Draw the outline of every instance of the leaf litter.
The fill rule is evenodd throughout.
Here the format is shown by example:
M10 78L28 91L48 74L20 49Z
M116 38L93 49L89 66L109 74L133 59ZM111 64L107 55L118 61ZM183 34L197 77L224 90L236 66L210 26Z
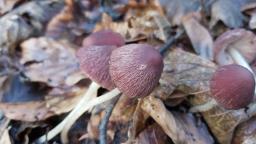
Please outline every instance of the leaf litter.
M196 0L192 1L186 0L147 0L138 2L133 0L123 1L118 1L99 3L93 0L88 1L84 0L80 1L66 0L64 5L63 1L56 0L36 1L24 1L20 0L7 3L0 3L0 20L2 37L0 41L1 57L0 93L1 99L0 108L4 115L4 120L13 120L7 124L0 124L3 129L0 140L9 143L10 141L31 142L40 136L34 136L31 132L38 132L42 133L56 125L56 121L60 122L64 113L68 113L74 107L88 87L90 80L80 72L79 65L74 53L80 46L83 38L95 31L106 29L110 29L123 35L127 43L149 43L159 48L171 38L180 30L186 30L175 41L168 51L164 55L165 68L158 86L148 97L138 100L130 100L122 96L115 107L107 127L107 142L132 143L221 143L226 144L251 142L256 132L254 128L255 103L250 104L247 109L233 110L225 110L217 105L208 111L197 113L192 113L188 110L194 106L206 103L211 100L209 89L209 81L218 66L214 60L213 46L216 37L231 28L245 28L254 29L254 18L255 8L251 0L242 1L220 0L215 1L207 0ZM96 143L99 137L99 131L98 127L104 115L103 111L108 105L107 103L93 108L90 114L84 114L69 132L69 141L73 143ZM10 133L19 128L21 132L14 134L23 138L18 138ZM100 89L99 94L106 93L106 89ZM58 137L51 142L59 141Z

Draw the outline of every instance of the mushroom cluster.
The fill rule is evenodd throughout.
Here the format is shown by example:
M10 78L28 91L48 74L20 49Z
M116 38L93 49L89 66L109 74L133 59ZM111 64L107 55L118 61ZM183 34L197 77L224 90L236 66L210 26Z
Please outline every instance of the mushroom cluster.
M49 140L62 131L61 137L67 141L65 138L68 131L76 120L85 112L96 105L97 105L111 99L116 96L122 93L131 98L137 98L144 97L150 94L157 85L163 70L163 60L161 55L153 46L146 44L131 44L125 45L124 38L119 34L109 30L103 30L95 33L84 39L82 48L77 51L77 56L80 63L81 71L89 77L93 81L86 93L77 105L62 122L48 133L47 138ZM102 87L112 91L93 99L92 96L97 94L97 89ZM38 139L38 142L44 142L47 136L43 136Z

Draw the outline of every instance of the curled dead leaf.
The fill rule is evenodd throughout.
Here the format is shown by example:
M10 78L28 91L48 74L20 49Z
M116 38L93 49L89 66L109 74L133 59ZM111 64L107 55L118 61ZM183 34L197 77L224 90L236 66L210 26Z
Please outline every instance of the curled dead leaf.
M207 129L206 126L201 123L203 125L197 125L197 124L192 114L182 114L180 113L174 114L167 110L161 100L153 97L154 96L149 96L144 99L142 105L141 104L142 109L150 115L161 127L166 134L172 139L174 143L180 143L201 144L209 144L214 143L213 139Z
M159 2L166 12L167 17L170 21L172 25L173 26L182 24L181 23L182 17L187 14L191 12L197 11L197 10L200 6L200 0L192 0L194 1L188 0L159 0Z
M0 18L0 24L1 25L0 30L1 35L0 42L0 51L7 51L12 50L16 47L18 43L32 36L33 36L37 35L41 33L44 27L45 23L49 21L52 17L54 15L60 10L63 5L63 2L59 1L46 0L44 1L35 1L29 2L19 7L7 14Z
M196 17L200 17L201 16L197 13L192 13L183 17L182 22L187 34L190 39L194 49L198 55L199 54L202 57L211 60L213 60L213 39L208 30L203 26L199 23L199 19Z
M22 56L20 61L24 66L24 72L27 77L32 81L42 82L46 83L50 86L54 86L54 87L58 86L73 85L85 77L82 74L79 69L79 65L78 61L75 56L75 46L69 44L64 42L54 40L50 38L42 37L40 38L36 38L30 39L22 43Z
M45 97L45 100L36 101L22 102L11 103L1 102L0 104L0 108L4 113L7 118L17 120L32 122L44 120L52 116L57 115L68 112L69 111L75 106L80 99L86 89L79 87L76 86L72 87L68 90L58 90L60 92L54 94L50 92L48 96Z
M235 133L233 137L232 144L254 144L256 141L256 118L255 116L253 117L247 121L246 121L242 123L236 128Z
M154 124L148 127L140 133L137 139L136 140L136 144L165 144L168 139L167 135L163 132L163 130L156 124Z
M244 24L245 17L244 16L241 12L240 10L243 0L218 0L214 2L211 9L211 17L210 26L211 28L216 25L216 23L220 20L227 26L231 28L238 28L243 26Z

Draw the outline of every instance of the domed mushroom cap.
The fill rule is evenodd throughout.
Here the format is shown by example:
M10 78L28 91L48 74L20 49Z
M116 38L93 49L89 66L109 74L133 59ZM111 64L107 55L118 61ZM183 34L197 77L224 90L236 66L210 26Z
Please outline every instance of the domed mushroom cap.
M85 74L93 81L97 83L103 87L110 90L114 88L115 87L111 79L109 72L109 63L110 57L112 50L116 48L115 46L92 46L85 48L83 47L78 50L76 54L78 59L80 63L80 67L81 71Z
M157 85L163 70L163 61L162 57L159 52L149 45L145 44L129 44L114 50L111 55L110 62L110 74L113 81L118 89L126 95L130 97L143 97L149 95Z
M93 33L87 37L83 40L83 47L86 47L94 45L113 45L118 47L124 45L125 43L125 41L121 34L114 32L110 30L103 30Z
M214 52L215 60L218 64L222 65L233 64L234 62L230 55L227 53L227 49L232 48L233 48L239 51L241 54L246 60L249 63L254 60L254 59L256 56L256 37L252 32L242 29L236 29L234 30L230 30L224 33L220 36L218 37L214 43Z
M253 99L255 87L255 82L254 77L251 72L242 66L234 64L230 65L228 65L222 66L215 72L210 82L210 87L212 96L216 101L218 104L227 109L238 109L243 108L249 104Z

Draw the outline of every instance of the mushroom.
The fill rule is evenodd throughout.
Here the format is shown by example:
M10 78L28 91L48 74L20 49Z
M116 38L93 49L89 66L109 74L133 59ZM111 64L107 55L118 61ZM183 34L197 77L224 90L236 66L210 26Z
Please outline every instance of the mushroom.
M230 64L232 65L227 65L219 67L213 75L210 81L210 88L211 96L213 99L208 103L190 108L192 112L201 111L206 111L212 108L213 106L218 105L226 109L233 110L235 110L243 108L250 104L253 100L255 88L255 82L253 74L247 69L245 67L235 64Z
M132 98L135 97L143 97L149 95L153 90L158 83L163 69L163 61L162 57L159 52L149 45L145 44L131 44L122 47L122 48L114 50L112 53L110 61L110 74L113 81L117 87L123 94Z
M252 32L242 29L236 29L234 30L230 30L224 33L220 36L218 37L214 43L214 49L215 61L220 65L224 65L231 64L235 63L243 66L250 70L252 72L253 72L251 68L248 63L252 62L256 56L256 37Z
M88 37L84 39L82 44L84 48L85 47L95 45L99 45L97 46L104 45L111 45L111 46L113 45L119 47L124 45L125 43L125 41L121 34L113 32L112 30L103 30L93 33Z
M126 95L132 98L136 97L137 98L146 96L150 94L158 83L160 77L163 70L163 61L162 57L159 52L149 45L145 44L131 44L113 50L110 59L109 70L111 78L116 87L118 87L109 92L88 102L81 102L77 105L80 105L78 109L77 106L68 116L65 120L64 120L47 134L47 138L48 140L52 138L60 132L64 127L61 137L65 140L67 132L75 121L85 112L96 105L100 104L113 98L117 96L122 92ZM40 143L46 141L46 136L42 136L36 141ZM113 86L110 81L110 86L109 84L105 85L110 88ZM99 61L97 62L91 62L97 64L102 63ZM97 55L93 57L99 56L100 59L103 55ZM83 59L81 62L81 67L83 64ZM109 57L105 58L107 62ZM88 70L90 70L91 66ZM103 49L102 47L99 48Z
M77 52L77 56L80 62L80 67L81 71L89 77L92 81L92 82L87 91L82 97L79 102L76 106L61 123L50 131L47 136L47 140L52 138L60 132L64 127L64 126L68 124L72 126L73 124L83 113L79 114L78 114L84 106L89 101L97 94L97 90L101 87L111 90L114 88L114 85L109 74L109 62L111 53L113 49L118 48L115 46L87 46L86 48L82 47ZM40 143L44 142L46 137L43 136L39 139Z

